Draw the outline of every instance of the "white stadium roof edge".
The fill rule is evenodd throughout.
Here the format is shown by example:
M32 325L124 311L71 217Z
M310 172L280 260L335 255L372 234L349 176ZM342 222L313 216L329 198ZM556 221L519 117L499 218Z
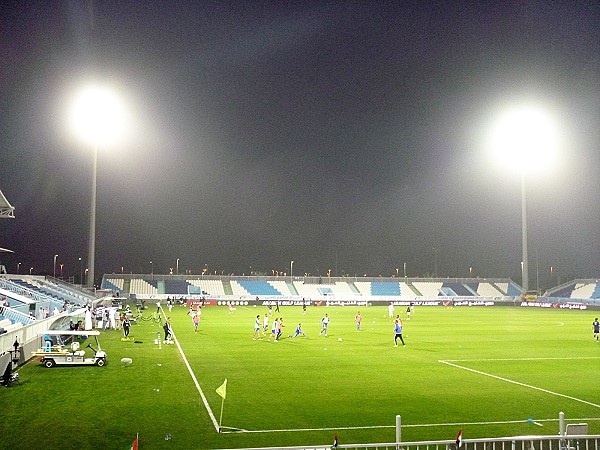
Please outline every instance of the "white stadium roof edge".
M8 201L0 189L0 218L14 218L14 208ZM0 252L8 252L12 253L12 250L7 249L3 248L0 248Z

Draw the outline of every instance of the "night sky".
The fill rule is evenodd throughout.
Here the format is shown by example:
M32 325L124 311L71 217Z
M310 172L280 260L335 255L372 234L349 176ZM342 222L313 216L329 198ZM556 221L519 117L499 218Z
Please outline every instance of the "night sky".
M128 111L127 134L113 146L99 149L96 272L167 273L179 257L179 272L199 273L206 264L210 273L288 272L293 259L295 273L389 276L406 263L408 276L465 276L510 277L520 282L521 240L521 173L518 167L499 166L487 153L486 130L504 105L531 102L544 106L560 123L561 159L552 169L527 172L530 285L550 287L573 278L600 276L600 3L519 1L500 2L352 1L328 2L98 1L90 8L88 2L2 2L0 9L0 189L15 208L15 219L0 220L0 245L16 252L0 256L10 272L51 273L55 253L66 277L79 274L79 257L86 261L93 149L72 135L66 119L75 92L91 81L109 85L121 97Z

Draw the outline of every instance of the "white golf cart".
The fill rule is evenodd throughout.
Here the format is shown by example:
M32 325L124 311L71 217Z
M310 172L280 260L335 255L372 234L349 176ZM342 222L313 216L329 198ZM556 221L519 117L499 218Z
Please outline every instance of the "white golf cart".
M106 363L106 354L101 348L98 339L100 332L95 330L83 331L49 330L42 334L44 341L44 346L38 350L31 353L40 360L45 367L50 368L56 365L68 365L72 366L83 365L91 365L104 366ZM90 348L94 353L93 357L86 357L85 349L81 349L81 345L77 338L91 337L95 338L97 350L89 344L84 348Z

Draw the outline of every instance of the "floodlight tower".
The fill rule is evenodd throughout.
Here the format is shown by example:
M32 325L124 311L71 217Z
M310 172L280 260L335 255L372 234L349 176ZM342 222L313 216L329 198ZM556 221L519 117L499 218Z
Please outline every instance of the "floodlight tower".
M74 131L85 141L93 146L92 169L92 182L88 250L87 287L93 287L95 272L96 209L97 185L97 165L98 149L100 145L106 145L112 143L123 127L123 110L120 100L106 87L94 85L83 89L78 95L73 105L71 113L71 124Z
M553 163L556 158L558 146L557 129L547 112L537 107L530 105L520 105L506 110L500 115L492 128L490 139L491 148L497 160L512 168L517 167L521 176L522 256L522 287L526 292L529 288L528 263L527 216L526 181L529 173L546 167Z

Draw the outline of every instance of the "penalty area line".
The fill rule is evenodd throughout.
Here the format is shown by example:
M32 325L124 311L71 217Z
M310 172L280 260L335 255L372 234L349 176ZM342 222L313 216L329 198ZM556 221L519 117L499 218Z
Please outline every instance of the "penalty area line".
M475 373L481 375L487 376L498 380L510 383L531 389L540 391L549 394L575 401L595 407L600 409L600 405L581 399L564 394L559 393L535 386L513 380L495 375L470 368L453 363L448 361L442 360L438 360L438 362L457 368Z

